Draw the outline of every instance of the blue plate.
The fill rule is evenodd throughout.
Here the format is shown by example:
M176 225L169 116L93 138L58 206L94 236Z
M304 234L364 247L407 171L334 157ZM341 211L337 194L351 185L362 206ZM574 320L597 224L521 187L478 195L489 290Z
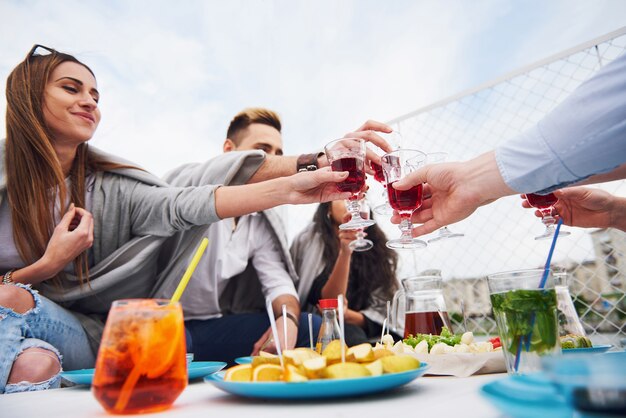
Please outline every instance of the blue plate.
M486 384L481 389L481 394L491 401L505 415L512 418L542 418L546 417L557 418L572 418L573 410L562 395L543 372L530 375L512 376Z
M366 395L396 388L406 384L423 375L428 368L427 363L424 363L417 369L399 373L387 374L379 376L348 379L323 379L300 382L228 382L223 380L224 372L217 373L207 376L204 380L229 393L245 397L271 399L309 399L332 398Z
M239 357L234 360L236 364L250 364L252 361L252 356L246 356L244 357Z
M226 367L227 363L223 362L212 362L193 362L188 365L188 379L194 379L204 377L211 374L219 371Z
M596 346L585 348L563 349L562 352L564 354L588 353L603 353L607 351L613 347L613 345L599 345L597 346Z
M219 371L224 368L227 364L223 362L192 362L187 365L188 371L188 379L197 379ZM61 372L61 377L69 381L78 385L91 385L92 383L94 373L94 369L80 369L82 370L67 371Z

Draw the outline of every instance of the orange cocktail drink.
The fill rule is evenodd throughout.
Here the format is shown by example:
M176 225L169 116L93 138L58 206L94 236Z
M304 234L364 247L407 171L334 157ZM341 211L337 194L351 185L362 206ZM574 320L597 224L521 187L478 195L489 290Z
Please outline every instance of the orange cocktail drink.
M113 302L105 327L101 345L99 349L92 389L94 396L108 412L120 414L154 412L169 408L187 385L186 349L183 316L180 304L160 299L130 299Z

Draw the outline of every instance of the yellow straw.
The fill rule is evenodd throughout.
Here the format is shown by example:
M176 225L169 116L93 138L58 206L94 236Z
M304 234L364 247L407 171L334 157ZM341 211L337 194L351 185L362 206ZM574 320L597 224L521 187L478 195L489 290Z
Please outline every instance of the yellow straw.
M208 245L208 238L204 237L193 257L191 262L187 268L184 274L171 299L170 304L176 303L180 298L186 287L199 261L202 256Z

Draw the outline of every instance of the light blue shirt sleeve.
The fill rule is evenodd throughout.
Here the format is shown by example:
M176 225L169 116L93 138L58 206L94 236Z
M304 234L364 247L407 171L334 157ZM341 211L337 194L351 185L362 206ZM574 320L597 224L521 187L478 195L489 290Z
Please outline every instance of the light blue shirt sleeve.
M535 126L529 130L497 147L495 151L495 156L501 174L507 186L520 193L529 193L536 192L545 194L583 180L592 175L609 172L626 162L626 54L623 54L582 84L565 100Z

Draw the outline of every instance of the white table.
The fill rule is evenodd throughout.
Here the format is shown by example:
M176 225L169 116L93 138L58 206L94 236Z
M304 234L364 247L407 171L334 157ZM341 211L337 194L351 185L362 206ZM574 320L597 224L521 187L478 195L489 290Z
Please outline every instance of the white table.
M232 417L251 418L360 418L365 417L388 418L494 418L502 416L479 392L481 386L493 380L503 378L507 374L492 374L465 378L427 376L418 378L409 384L389 392L357 398L305 401L274 401L243 398L228 394L208 383L200 382L191 383L176 401L173 407L154 416L180 418L187 417L228 418ZM86 386L7 395L0 395L0 418L38 417L45 418L60 417L64 418L109 417Z

